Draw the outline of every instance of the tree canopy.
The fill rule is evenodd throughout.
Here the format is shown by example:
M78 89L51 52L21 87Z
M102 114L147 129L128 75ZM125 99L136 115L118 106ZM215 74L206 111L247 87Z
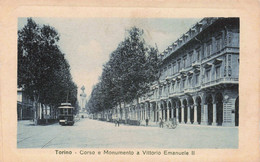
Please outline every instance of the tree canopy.
M93 88L88 105L92 113L106 109L110 109L117 105L121 105L121 103L128 103L136 99L149 90L149 84L157 80L159 76L158 75L158 67L160 63L157 56L158 54L158 50L152 47L147 45L143 38L143 30L136 27L133 27L128 30L128 34L125 38L118 46L110 55L109 61L104 65L102 74L100 78L100 82Z
M18 31L18 87L23 87L24 92L34 101L49 105L56 106L60 104L61 102L65 102L68 94L68 101L75 105L77 98L77 87L72 78L70 71L70 66L66 59L64 54L61 51L58 46L59 36L58 32L52 27L48 25L41 26L37 24L31 18L27 18L27 24L23 28Z

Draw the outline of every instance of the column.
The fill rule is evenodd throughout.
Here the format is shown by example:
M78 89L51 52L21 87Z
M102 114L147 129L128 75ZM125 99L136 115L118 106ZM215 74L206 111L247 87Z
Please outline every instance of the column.
M208 106L206 103L203 107L203 111L204 109L203 113L202 117L203 115L202 125L208 125Z
M143 120L147 119L146 118L147 112L147 108L144 108Z
M158 121L157 120L157 109L155 109L154 112L154 122Z
M197 105L195 103L194 108L194 123L192 124L198 124L197 119Z
M21 112L20 119L21 121L23 118L23 107L22 105L20 110L21 110L20 114Z
M191 106L187 106L187 110L188 108L187 113L187 124L191 124L190 117L190 110Z
M181 106L181 123L184 124L185 123L184 120L184 106Z
M140 109L139 112L140 116L139 114L139 120L142 120L142 109Z
M212 125L217 125L216 120L216 112L217 114L216 109L216 103L213 103L213 120Z

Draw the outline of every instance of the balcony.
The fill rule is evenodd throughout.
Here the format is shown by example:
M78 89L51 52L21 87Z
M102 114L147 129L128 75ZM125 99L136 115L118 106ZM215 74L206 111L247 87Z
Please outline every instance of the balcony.
M186 70L183 68L179 71L181 74L184 74Z
M187 88L184 89L184 93L192 93L200 90L201 87L199 86L195 87L191 87Z
M227 53L239 53L239 48L237 47L230 47L226 46L224 47L220 50L219 50L216 52L215 52L208 56L203 58L203 60L202 58L203 62L205 62L214 58L218 57L220 55Z
M217 79L203 83L202 82L201 88L206 88L216 86L222 84L238 84L238 80L239 82L238 78L221 78Z
M199 61L196 61L192 63L192 67L195 68L201 67L200 66L200 65Z

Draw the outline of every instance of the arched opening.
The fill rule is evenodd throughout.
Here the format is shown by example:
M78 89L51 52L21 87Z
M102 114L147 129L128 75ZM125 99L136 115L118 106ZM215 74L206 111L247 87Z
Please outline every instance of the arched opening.
M177 102L178 113L178 117L180 124L182 122L181 115L182 115L181 108L181 103L179 99Z
M201 124L201 98L199 97L196 98L197 108L197 120L198 124Z
M187 118L188 115L187 110L187 100L185 99L183 100L184 112L184 122L187 123L188 116Z
M212 125L213 119L213 99L211 95L209 95L206 97L206 101L208 108L208 124L211 125Z
M144 118L148 119L146 118L150 119L151 115L151 113L150 108L151 110L150 104L151 103L147 102L147 108L146 117Z
M176 104L177 103L173 102L173 117L176 118Z
M171 102L168 102L169 115L169 119L173 118L172 117L172 107Z
M193 107L194 103L193 98L191 97L189 97L189 101L190 111L190 122L193 123L194 123L194 105Z
M153 120L155 123L156 119L156 105L157 104L153 103L150 105L152 106L153 114Z
M216 96L216 119L217 125L221 126L223 122L223 97L221 93L217 93Z
M168 117L167 114L167 104L168 103L164 102L164 113L165 119L164 117L165 121L166 121Z
M239 126L239 98L238 96L235 102L235 126Z

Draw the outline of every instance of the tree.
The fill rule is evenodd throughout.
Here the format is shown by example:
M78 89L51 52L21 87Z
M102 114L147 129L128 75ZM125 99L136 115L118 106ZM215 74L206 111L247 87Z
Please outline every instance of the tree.
M149 90L149 84L154 81L158 79L158 68L160 61L157 56L159 51L154 48L147 45L142 37L144 31L136 27L132 27L129 31L129 35L118 46L116 50L111 53L109 61L105 64L103 68L103 72L100 81L99 86L93 89L93 97L90 98L91 102L92 109L101 110L108 108L111 108L117 105L121 105L122 102L127 103L132 101L136 99ZM102 92L98 98L98 91ZM97 106L101 106L103 102L104 107L94 107ZM95 105L94 103L99 103L99 105Z
M77 87L73 81L70 72L70 67L68 63L63 54L60 50L57 44L59 40L59 34L53 27L45 25L41 26L37 24L30 18L29 18L26 25L22 29L18 31L18 87L22 87L27 95L33 100L34 106L35 115L35 119L39 118L38 109L38 103L49 105L52 107L57 107L58 104L66 99L66 96L69 95L69 100L74 104L76 103Z

